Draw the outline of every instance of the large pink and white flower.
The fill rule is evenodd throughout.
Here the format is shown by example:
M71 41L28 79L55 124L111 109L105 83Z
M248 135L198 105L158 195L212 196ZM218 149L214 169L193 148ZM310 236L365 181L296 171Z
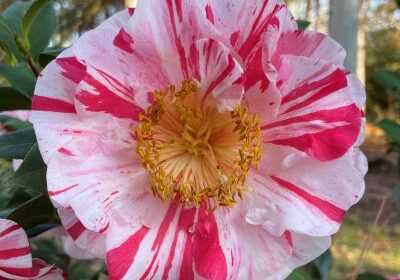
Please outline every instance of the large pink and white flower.
M120 12L96 29L85 34L74 46L63 53L43 71L38 81L33 102L33 121L43 157L48 167L48 192L56 206L74 210L83 227L106 236L106 259L111 279L283 279L295 268L310 261L330 247L330 235L336 232L347 210L361 198L364 190L364 177L367 166L366 160L357 147L362 141L364 91L360 81L343 67L345 52L336 42L320 33L299 31L295 21L281 0L237 0L151 0L139 2L137 9Z
M47 265L46 263L38 259L32 259L28 239L23 229L18 226L15 222L3 219L0 219L0 279L4 280L13 279L23 280L26 279L55 280L60 280L64 279L63 272L55 267Z

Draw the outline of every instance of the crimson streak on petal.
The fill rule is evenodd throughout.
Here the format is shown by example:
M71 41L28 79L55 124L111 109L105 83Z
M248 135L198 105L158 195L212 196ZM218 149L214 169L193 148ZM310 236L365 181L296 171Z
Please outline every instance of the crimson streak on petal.
M331 203L311 194L297 186L276 176L272 176L270 177L282 187L294 193L318 209L328 218L334 222L341 223L343 219L346 212L345 210L339 208Z
M108 251L106 255L107 265L109 268L109 273L110 279L117 280L123 279L126 274L134 261L136 255L139 249L141 243L146 236L149 231L149 228L143 226L134 234L118 247L110 251Z

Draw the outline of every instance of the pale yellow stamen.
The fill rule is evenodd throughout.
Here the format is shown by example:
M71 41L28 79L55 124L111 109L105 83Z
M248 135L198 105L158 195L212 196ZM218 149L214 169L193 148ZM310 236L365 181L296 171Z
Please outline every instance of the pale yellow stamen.
M242 195L248 171L252 165L256 167L261 156L261 133L258 116L254 114L250 114L247 106L239 105L233 112L219 112L212 97L203 102L197 86L192 80L182 82L182 87L179 91L172 86L162 91L155 92L153 105L149 107L143 115L137 129L137 151L142 160L143 165L148 172L153 193L163 201L170 200L181 203L193 203L196 207L205 203L210 210L218 206L227 206L232 207Z

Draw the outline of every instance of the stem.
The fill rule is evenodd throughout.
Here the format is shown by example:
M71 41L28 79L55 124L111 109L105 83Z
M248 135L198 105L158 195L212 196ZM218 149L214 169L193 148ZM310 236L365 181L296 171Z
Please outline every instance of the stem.
M358 276L360 270L363 263L371 241L373 240L373 238L376 234L376 229L381 216L382 216L383 212L388 196L387 193L383 198L380 207L372 225L368 235L364 241L362 247L361 252L358 258L357 263L352 273L351 280L356 280Z
M28 64L32 71L35 75L37 78L40 74L40 72L36 66L34 61L31 55L29 54L26 56L26 60Z

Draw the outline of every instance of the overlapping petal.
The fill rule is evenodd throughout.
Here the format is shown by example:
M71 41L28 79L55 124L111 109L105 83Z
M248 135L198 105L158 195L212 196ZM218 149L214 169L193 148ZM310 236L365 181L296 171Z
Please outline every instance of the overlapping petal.
M41 260L36 259L32 259L28 239L24 231L15 223L8 220L0 219L0 278L5 280L10 279L17 279L21 280L25 279L58 280L64 279L62 271L53 266L49 266Z

